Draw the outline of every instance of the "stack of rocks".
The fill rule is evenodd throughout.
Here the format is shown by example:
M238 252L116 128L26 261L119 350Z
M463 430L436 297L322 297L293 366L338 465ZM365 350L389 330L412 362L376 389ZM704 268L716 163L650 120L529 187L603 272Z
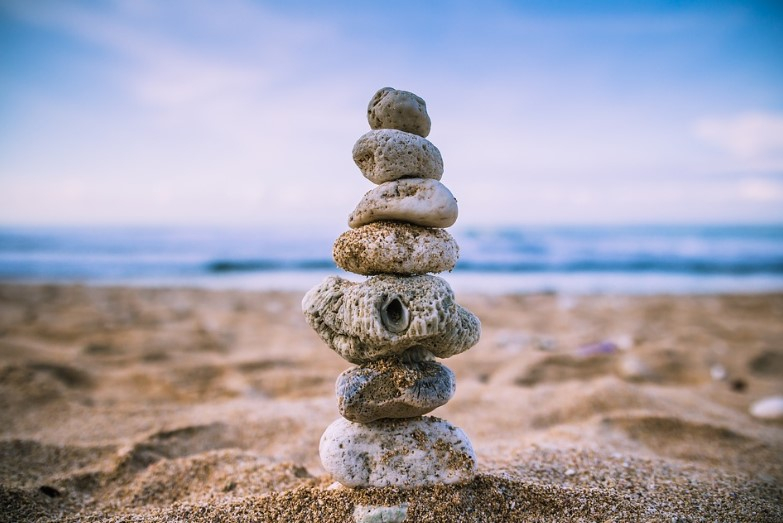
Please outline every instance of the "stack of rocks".
M479 340L481 323L473 314L455 303L453 292L445 280L430 274L452 270L458 258L458 245L444 229L457 221L457 203L449 190L439 182L444 170L440 151L426 139L431 125L424 100L412 93L384 87L375 94L367 108L371 131L358 139L352 154L363 175L378 186L365 195L349 218L350 229L335 240L333 256L338 266L350 272L372 277L357 283L333 276L308 292L303 300L303 310L309 324L329 346L354 366L341 374L335 384L341 418L330 425L321 438L320 455L324 467L341 484L352 487L415 486L469 481L476 473L476 458L465 432L444 420L424 415L447 402L455 392L454 372L435 360L464 352Z

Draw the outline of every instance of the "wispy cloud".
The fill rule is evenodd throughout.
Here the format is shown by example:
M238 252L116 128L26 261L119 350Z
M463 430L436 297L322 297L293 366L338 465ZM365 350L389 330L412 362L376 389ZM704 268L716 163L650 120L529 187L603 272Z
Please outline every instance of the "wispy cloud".
M544 221L556 215L560 221L661 218L693 203L692 214L716 217L722 208L754 202L771 216L772 201L763 194L778 194L766 175L783 166L782 117L754 98L754 85L770 89L767 77L742 78L748 89L720 89L720 78L735 78L732 66L718 63L737 30L751 23L748 9L659 8L618 12L581 6L534 8L507 2L449 2L299 6L258 0L190 1L117 0L105 3L9 0L0 6L0 14L18 24L16 35L57 35L58 52L31 45L36 68L60 59L59 69L78 70L76 89L59 89L57 76L6 91L15 115L0 122L0 218L88 220L221 220L296 221L318 213L341 222L368 186L350 159L351 145L367 128L363 109L375 89L387 85L414 91L427 99L433 121L432 141L445 154L445 182L464 205L462 214L470 221ZM746 107L760 107L757 113L743 113ZM713 173L725 179L707 182ZM0 73L15 73L9 64Z
M783 114L756 112L751 112L727 117L716 117L706 118L698 122L695 127L695 131L698 137L738 157L749 158L783 155Z

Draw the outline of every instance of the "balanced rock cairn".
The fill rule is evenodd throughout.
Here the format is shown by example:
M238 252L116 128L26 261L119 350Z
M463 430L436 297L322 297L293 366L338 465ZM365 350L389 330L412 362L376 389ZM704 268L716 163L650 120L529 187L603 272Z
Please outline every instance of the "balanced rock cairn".
M336 391L341 417L325 430L319 448L322 465L339 483L351 487L413 487L443 483L459 483L471 480L476 472L476 457L465 432L444 420L423 415L448 402L455 392L454 372L435 360L465 352L480 339L480 323L476 316L455 303L454 294L445 280L430 274L452 270L458 258L458 245L444 229L457 221L457 202L449 190L439 182L444 170L440 151L426 139L431 125L424 100L409 92L384 87L375 94L367 108L371 130L356 142L352 156L365 177L378 186L365 195L348 219L350 229L335 241L333 255L337 265L347 271L372 277L357 283L332 275L305 295L302 306L307 321L332 350L354 365L337 378Z

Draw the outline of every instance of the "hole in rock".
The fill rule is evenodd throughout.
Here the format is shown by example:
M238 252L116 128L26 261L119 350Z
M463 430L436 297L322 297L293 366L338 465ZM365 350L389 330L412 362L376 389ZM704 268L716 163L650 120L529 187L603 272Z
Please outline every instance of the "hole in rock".
M59 490L53 487L46 485L44 485L39 487L39 491L45 495L51 498L59 497L61 494Z
M408 328L409 322L409 315L408 310L404 303L396 296L391 296L386 299L381 308L381 319L384 325L390 332L397 333L403 332Z

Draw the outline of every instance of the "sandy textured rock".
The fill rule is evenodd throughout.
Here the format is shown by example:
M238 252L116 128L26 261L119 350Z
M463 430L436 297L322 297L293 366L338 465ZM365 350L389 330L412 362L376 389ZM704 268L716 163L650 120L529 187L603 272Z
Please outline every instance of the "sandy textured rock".
M479 340L481 328L478 318L455 302L454 295L446 280L430 275L403 277L380 275L361 282L353 282L334 276L327 277L320 285L308 291L302 302L303 312L308 323L328 345L345 359L353 363L363 363L402 353L414 346L430 351L435 357L446 358L467 350Z
M454 224L458 215L457 201L449 190L437 180L417 178L407 178L384 183L366 193L349 217L349 227L356 228L376 221L387 220L400 221L426 227L444 228Z
M338 266L349 272L365 275L384 274L396 274L407 275L444 272L452 270L458 259L459 250L456 242L450 234L443 229L427 228L399 222L379 221L354 229L349 230L338 237L333 246L333 257Z
M354 145L352 153L354 161L365 177L374 183L378 184L406 177L416 177L440 180L444 169L442 156L437 147L423 137L414 134L392 129L383 129L369 132L360 137Z
M425 137L429 134L431 127L431 121L427 111L425 101L420 97L408 91L397 90L390 87L385 87L376 92L368 105L367 116L371 129L398 129Z
M404 420L383 420L368 424L359 424L340 418L329 426L321 438L319 451L323 466L341 484L351 487L381 487L392 486L404 488L413 488L427 485L461 483L469 481L476 475L476 458L470 442L463 431L444 420L432 417L424 417Z
M455 392L455 377L452 371L436 361L401 361L396 358L380 360L344 371L338 378L336 385L339 412L346 419L360 423L368 423L379 419L392 418L408 418L423 415L448 402ZM422 353L432 356L429 352L412 349L407 352Z

